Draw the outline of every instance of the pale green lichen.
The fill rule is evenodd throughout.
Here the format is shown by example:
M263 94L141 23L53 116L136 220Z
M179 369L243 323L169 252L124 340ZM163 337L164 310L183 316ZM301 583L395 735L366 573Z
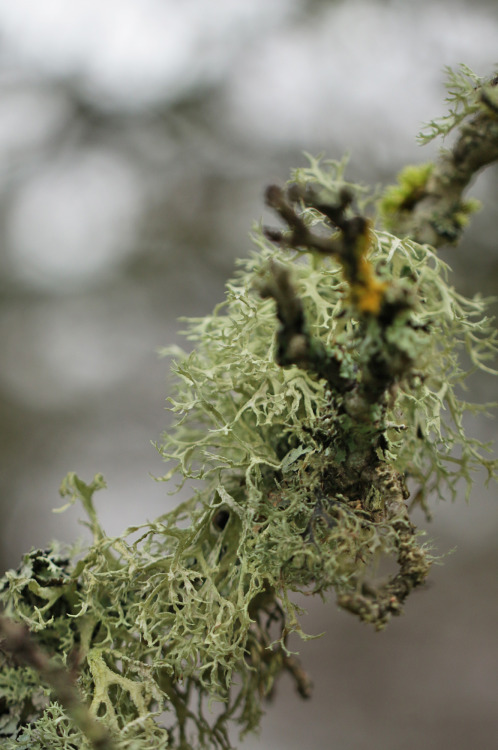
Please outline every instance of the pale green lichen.
M450 66L445 67L447 78L445 84L448 94L445 100L450 106L448 114L427 123L424 129L418 136L419 143L425 144L440 136L445 137L463 122L468 116L478 112L483 105L480 95L481 89L485 82L484 78L477 76L466 64L460 64L458 70L453 70Z
M94 539L90 547L79 554L53 547L28 553L17 571L9 571L1 583L0 596L7 614L27 624L42 647L78 673L78 687L90 713L110 728L117 750L231 748L230 723L243 732L257 728L264 700L281 671L289 671L302 695L309 695L309 681L286 644L291 632L303 634L293 592L336 593L338 605L379 628L400 611L407 594L426 579L432 558L408 516L408 495L426 507L430 493L453 499L463 478L470 492L473 470L485 467L489 478L496 478L497 462L486 457L486 446L464 435L463 414L486 409L462 398L462 384L471 370L487 370L497 348L496 328L486 316L486 300L462 298L447 282L448 268L429 247L379 230L368 233L369 254L360 256L375 272L382 293L376 308L362 305L361 291L351 297L342 264L301 248L275 247L258 230L254 237L256 251L239 265L237 276L227 284L226 300L206 317L189 320L186 335L194 350L167 349L175 358L176 390L170 404L177 422L158 448L171 466L164 478L192 484L192 498L153 522L130 528L121 537L108 538L99 523L92 496L106 485L99 474L88 486L72 473L63 482L62 495L83 504ZM0 732L5 749L95 748L28 668L17 665L8 653L1 653ZM311 161L309 167L294 171L293 180L306 198L297 209L308 227L322 236L331 233L330 223L316 205L338 202L345 186L344 163ZM400 571L385 583L372 584L369 573L382 556L395 559ZM282 303L304 313L301 330L287 337ZM363 203L369 199L363 188L346 185ZM345 221L354 220L351 207L343 200ZM461 354L471 362L469 372L462 370ZM289 346L278 365L278 346ZM276 309L281 323L275 342Z

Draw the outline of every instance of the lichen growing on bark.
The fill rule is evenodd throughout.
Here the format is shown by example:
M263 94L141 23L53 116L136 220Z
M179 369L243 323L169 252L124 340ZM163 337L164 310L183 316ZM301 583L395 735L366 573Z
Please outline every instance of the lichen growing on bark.
M162 517L110 539L99 524L93 495L106 486L100 474L88 485L71 472L61 486L64 497L82 502L94 540L87 550L78 553L53 546L27 554L18 570L8 572L0 584L0 597L7 614L28 626L38 647L53 657L53 668L17 630L10 636L18 646L0 650L0 731L4 748L134 750L169 748L231 748L229 725L234 722L242 733L257 728L264 700L282 671L291 674L302 697L310 696L310 680L287 645L291 632L302 633L296 591L335 597L338 606L380 629L401 612L407 595L426 580L433 557L409 516L410 505L426 507L431 493L454 499L463 478L470 492L473 470L484 467L490 479L496 476L497 464L486 456L486 446L464 435L463 413L486 409L463 399L462 353L475 369L489 369L487 362L496 352L496 330L486 314L486 300L463 298L448 282L449 269L430 246L378 229L365 214L365 189L345 182L344 163L311 159L308 167L295 170L288 186L269 188L266 200L283 222L282 228L254 232L255 252L244 260L212 315L188 321L186 337L195 347L189 352L170 348L178 385L169 404L177 419L158 447L171 466L164 478L191 484L193 497ZM394 559L398 570L380 583L372 573L381 559ZM56 681L62 667L78 687L84 709L75 708L72 689ZM107 728L107 735L92 734L96 720ZM42 662L41 680L34 669Z

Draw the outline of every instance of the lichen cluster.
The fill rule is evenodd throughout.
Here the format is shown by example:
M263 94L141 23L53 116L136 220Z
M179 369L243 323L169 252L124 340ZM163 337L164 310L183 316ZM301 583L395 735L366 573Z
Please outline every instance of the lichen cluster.
M257 727L264 697L271 694L277 676L287 670L304 698L310 694L309 679L286 645L291 632L302 633L294 592L335 594L338 605L379 629L400 612L408 593L425 581L433 557L409 518L409 506L419 502L426 509L430 493L453 499L463 478L470 491L472 470L485 466L489 478L496 476L497 464L486 457L486 446L463 434L463 413L486 408L466 402L460 389L468 373L460 365L463 353L471 370L484 369L496 350L496 330L485 314L486 300L462 298L447 282L448 268L429 246L376 229L365 215L365 190L345 182L344 163L311 161L308 167L294 171L288 188L271 190L267 200L285 222L282 230L255 231L255 250L227 285L226 298L209 316L188 321L186 337L195 347L189 352L170 348L178 384L170 405L177 422L158 447L171 466L164 479L178 478L192 487L192 498L160 518L110 539L99 525L92 495L106 485L99 475L88 485L71 473L63 483L62 495L84 506L94 541L84 552L52 547L27 554L18 570L8 572L1 583L0 596L7 614L27 624L39 644L74 675L90 715L106 725L112 738L107 746L86 736L29 665L20 665L8 651L0 651L0 733L4 750L111 747L121 750L231 748L230 723L243 733ZM397 562L397 573L379 581L375 567L387 557Z

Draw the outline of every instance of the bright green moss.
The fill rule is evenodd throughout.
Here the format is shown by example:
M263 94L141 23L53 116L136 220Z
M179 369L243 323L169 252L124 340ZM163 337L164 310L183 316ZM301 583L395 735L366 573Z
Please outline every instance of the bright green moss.
M481 210L482 206L481 202L476 199L467 199L467 200L460 202L458 209L454 214L454 218L460 229L464 229L468 225L471 215Z
M424 189L434 166L431 162L418 165L408 165L397 175L397 184L387 188L378 203L378 209L379 215L386 229L391 230L399 221L401 212L410 212L416 202L420 201L424 196Z

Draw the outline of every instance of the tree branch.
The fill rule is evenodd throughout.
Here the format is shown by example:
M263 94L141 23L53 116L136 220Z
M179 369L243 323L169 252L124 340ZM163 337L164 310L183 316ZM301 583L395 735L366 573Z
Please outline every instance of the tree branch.
M479 106L477 114L465 118L460 126L457 141L451 149L443 151L431 169L425 170L426 181L413 186L413 190L398 207L397 215L389 217L387 222L389 230L399 236L407 235L420 244L427 244L437 247L458 242L468 220L468 214L476 210L476 203L463 200L463 193L480 170L498 160L498 75L488 83L479 88L477 95Z

